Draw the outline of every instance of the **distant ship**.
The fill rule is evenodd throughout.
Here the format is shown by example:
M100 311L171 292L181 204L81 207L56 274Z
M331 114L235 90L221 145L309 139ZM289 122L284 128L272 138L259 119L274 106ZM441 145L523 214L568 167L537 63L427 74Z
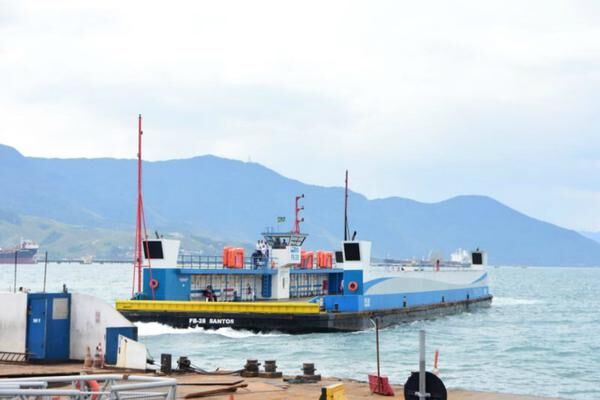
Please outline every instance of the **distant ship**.
M37 253L39 248L38 244L30 240L21 240L20 244L13 248L8 248L4 249L0 248L0 264L15 264L15 255L16 253L17 263L20 264L32 264L36 263L35 257Z

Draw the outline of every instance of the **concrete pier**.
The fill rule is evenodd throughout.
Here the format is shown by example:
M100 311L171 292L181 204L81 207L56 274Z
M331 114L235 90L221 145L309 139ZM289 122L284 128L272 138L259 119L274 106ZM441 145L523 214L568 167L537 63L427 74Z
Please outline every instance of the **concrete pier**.
M236 375L204 375L186 374L172 374L178 380L177 397L183 399L187 395L209 388L213 389L226 388L232 383L242 380L246 386L238 388L236 392L200 397L204 399L219 400L229 400L231 395L240 400L294 400L319 399L322 387L342 383L344 387L345 396L347 400L370 399L381 399L381 396L371 394L368 383L364 382L325 377L318 383L290 384L281 379L255 378L242 378ZM4 363L0 362L0 378L13 377L27 377L57 375L69 375L78 374L83 371L81 363L46 364ZM448 400L552 400L552 398L520 395L450 389L448 393ZM85 371L92 374L107 373L123 373L123 370L108 368L100 370ZM403 387L399 385L392 385L396 395L392 399L403 399ZM141 371L127 371L137 375L146 373Z

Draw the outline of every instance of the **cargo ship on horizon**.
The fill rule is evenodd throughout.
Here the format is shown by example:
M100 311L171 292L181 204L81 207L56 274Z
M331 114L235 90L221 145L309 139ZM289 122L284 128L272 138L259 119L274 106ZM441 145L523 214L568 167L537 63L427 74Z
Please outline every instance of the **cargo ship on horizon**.
M39 246L36 242L29 240L21 240L19 244L12 248L0 248L0 264L14 264L16 259L16 264L32 264L36 263L36 257L39 247Z

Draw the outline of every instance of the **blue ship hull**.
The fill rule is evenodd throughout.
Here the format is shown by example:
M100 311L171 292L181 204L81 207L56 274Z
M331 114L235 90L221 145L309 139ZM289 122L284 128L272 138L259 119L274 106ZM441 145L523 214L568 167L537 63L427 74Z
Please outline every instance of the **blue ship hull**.
M210 270L178 269L153 269L152 276L158 283L153 296L149 289L150 274L148 270L144 271L145 301L152 304L137 306L135 299L119 310L130 321L157 322L179 328L200 327L208 329L216 329L224 327L254 331L275 331L295 333L359 331L372 328L372 318L379 318L382 327L420 319L455 313L491 305L492 298L486 282L487 275L484 270L467 273L469 279L476 278L465 285L451 285L453 272L428 273L423 271L407 272L398 283L394 277L361 283L353 293L340 293L334 284L329 285L330 294L315 297L311 302L320 304L320 312L304 314L293 311L282 313L245 312L242 305L254 303L241 300L230 300L226 303L214 302L211 310L193 311L185 308L185 304L196 304L206 302L199 297L192 300L194 283L199 277L217 283L219 275L226 280L240 284L243 277L246 281L269 282L275 279L276 275L274 270ZM292 282L302 282L311 276L328 277L329 282L339 282L345 289L355 277L356 271L342 271L334 269L326 271L295 271L293 275L298 275ZM416 274L421 287L444 287L443 289L427 290L415 290L410 277ZM253 302L262 304L279 303L276 299L264 298ZM163 305L163 301L179 301L182 307ZM306 298L296 298L297 303L307 302ZM238 311L231 311L236 303L241 306ZM394 292L386 292L390 286L399 290ZM405 282L407 290L403 290L401 282ZM293 298L285 301L295 302ZM238 290L243 291L244 284ZM225 304L221 309L218 304Z

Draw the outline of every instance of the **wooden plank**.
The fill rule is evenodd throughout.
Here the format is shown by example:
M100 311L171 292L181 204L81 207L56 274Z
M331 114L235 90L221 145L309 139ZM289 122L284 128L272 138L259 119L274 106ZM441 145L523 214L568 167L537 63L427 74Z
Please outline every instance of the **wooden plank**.
M242 378L241 380L227 381L204 381L184 382L178 381L177 383L178 385L191 386L226 386L237 385L245 382Z
M211 396L219 394L236 392L238 388L243 388L248 386L245 382L240 384L220 387L221 388L215 388L189 393L184 396L185 399L204 397Z

